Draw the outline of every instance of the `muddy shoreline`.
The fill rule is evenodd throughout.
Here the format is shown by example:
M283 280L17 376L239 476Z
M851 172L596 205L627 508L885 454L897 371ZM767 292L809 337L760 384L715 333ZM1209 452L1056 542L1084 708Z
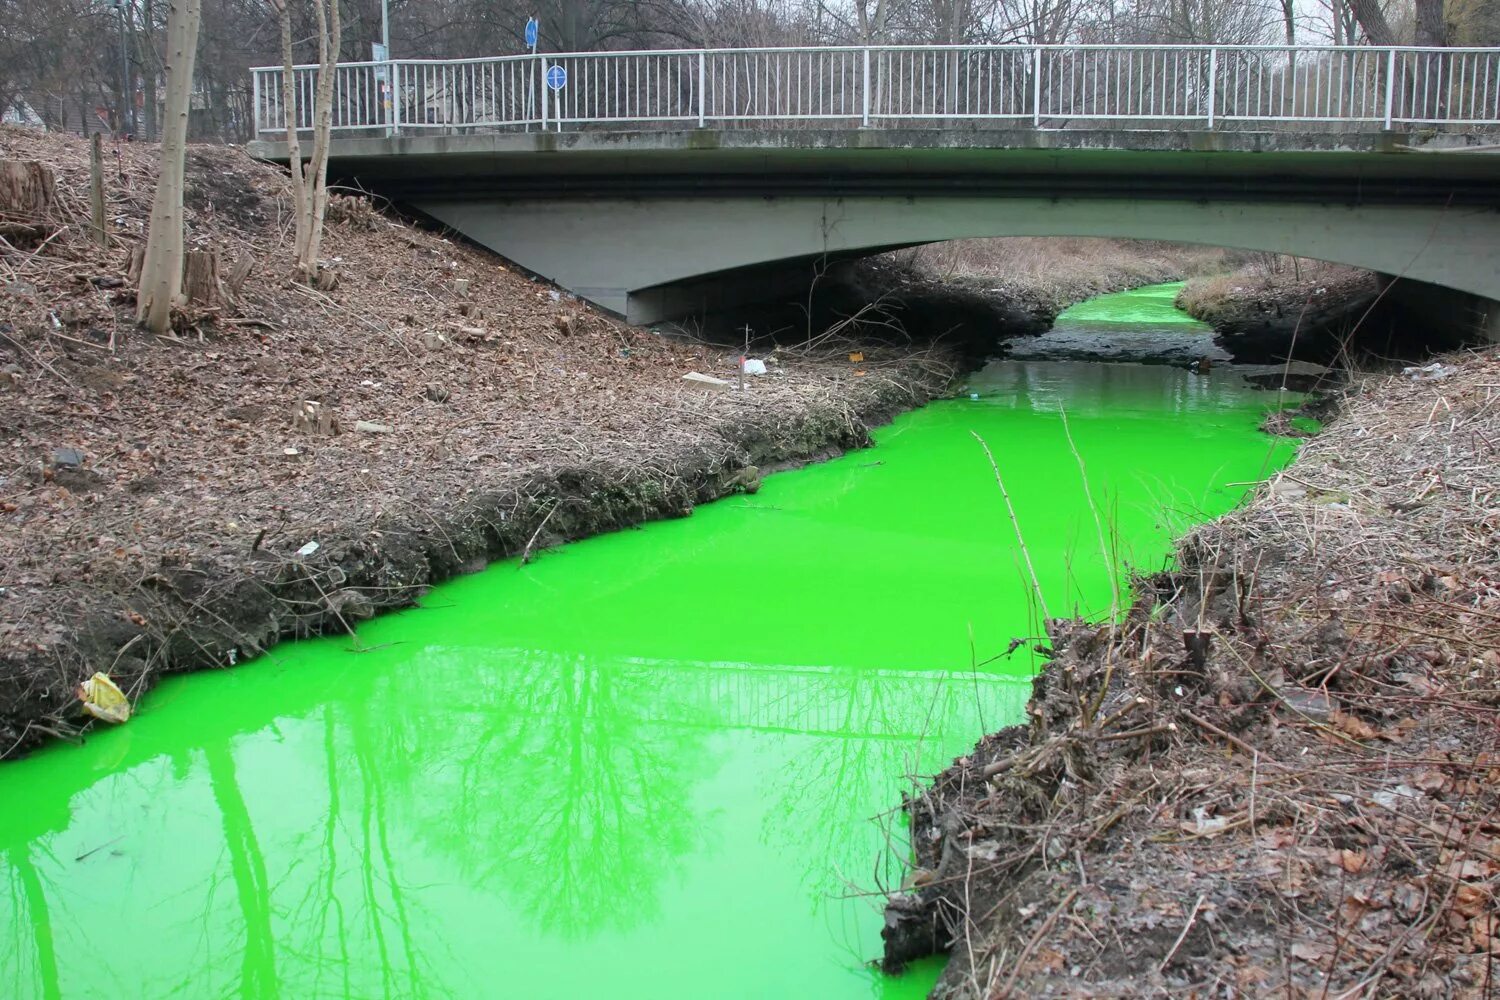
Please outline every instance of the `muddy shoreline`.
M363 532L322 536L316 553L302 557L256 549L245 573L227 573L190 558L161 566L130 593L112 595L135 612L135 616L99 615L80 626L62 649L0 658L0 760L18 756L54 736L75 737L76 682L97 670L106 672L135 699L166 675L232 666L287 640L348 630L377 613L416 604L429 587L503 559L540 556L551 546L662 519L690 516L694 507L737 492L755 491L762 475L807 464L871 445L870 430L927 401L947 387L942 380L914 366L902 376L787 421L727 422L705 430L704 441L728 442L729 452L702 446L645 466L603 461L528 477L521 483L484 491L434 522L381 524Z

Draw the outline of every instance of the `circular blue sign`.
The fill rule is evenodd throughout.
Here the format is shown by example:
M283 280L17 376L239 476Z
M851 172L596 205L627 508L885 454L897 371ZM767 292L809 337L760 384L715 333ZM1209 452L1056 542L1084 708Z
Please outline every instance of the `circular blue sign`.
M531 18L526 22L524 38L526 45L533 48L537 45L538 39L538 23L535 18Z
M547 70L546 77L547 86L554 91L560 90L566 86L567 80L567 73L564 67L560 65L553 65Z

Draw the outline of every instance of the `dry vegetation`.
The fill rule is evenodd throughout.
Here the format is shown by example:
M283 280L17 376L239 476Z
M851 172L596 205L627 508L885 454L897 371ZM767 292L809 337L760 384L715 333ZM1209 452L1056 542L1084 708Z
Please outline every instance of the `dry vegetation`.
M1288 304L1294 306L1306 300L1364 297L1366 301L1377 292L1375 276L1367 271L1322 261L1266 254L1258 254L1232 271L1191 277L1179 295L1176 304L1196 318L1211 323L1247 309L1265 310Z
M1078 996L1491 997L1500 969L1500 630L1500 350L1448 359L1458 371L1432 382L1403 376L1372 377L1351 391L1342 415L1244 509L1198 530L1181 544L1179 572L1145 582L1132 614L1118 627L1052 622L1053 661L1037 683L1028 724L988 737L910 805L918 851L917 892L893 902L889 962L953 938L953 956L938 995L961 997Z
M1054 314L1071 304L1100 294L1195 276L1221 273L1239 264L1244 256L1218 248L1144 241L1077 238L996 238L952 241L898 252L890 256L935 278L1029 302L1047 303Z
M865 423L922 400L948 377L941 358L874 346L856 366L831 342L823 352L790 351L745 393L695 391L681 380L689 370L729 375L734 352L668 340L624 325L464 244L392 221L360 197L340 197L331 205L322 290L290 281L292 215L286 175L230 148L190 147L186 196L189 246L216 249L225 264L252 263L248 276L220 307L192 307L166 339L138 332L124 270L149 210L156 150L130 144L110 151L106 170L114 246L105 250L88 235L87 146L80 140L0 128L0 158L42 161L57 174L58 202L31 242L0 242L0 757L70 728L75 684L96 669L109 670L135 696L161 671L230 664L285 635L347 626L352 619L410 600L424 584L501 554L528 552L550 541L690 510L693 503L753 483L735 470L865 441Z

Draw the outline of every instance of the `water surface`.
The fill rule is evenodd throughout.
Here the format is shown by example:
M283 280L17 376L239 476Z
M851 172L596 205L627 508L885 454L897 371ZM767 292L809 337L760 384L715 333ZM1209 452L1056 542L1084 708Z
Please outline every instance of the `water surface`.
M1017 359L1096 359L1185 364L1202 361L1219 362L1230 361L1230 355L1215 343L1213 327L1195 319L1174 305L1184 282L1171 282L1101 296L1073 305L1059 314L1051 330L1038 336L1013 340L1007 346L1008 356Z
M988 730L1019 719L1034 665L1024 653L995 661L1013 638L1033 631L1038 606L992 469L971 431L992 446L1051 614L1106 610L1120 566L1160 567L1173 531L1236 503L1242 486L1288 458L1290 447L1255 430L1269 398L1227 376L1134 365L1007 361L976 375L968 398L932 404L878 432L878 448L766 480L762 491L700 508L693 517L569 545L521 568L512 561L434 589L419 608L364 624L357 636L292 643L238 669L169 680L145 699L131 723L0 769L0 996L27 997L921 997L932 984L936 963L887 980L864 964L879 953L878 888L899 884L899 820L871 821L898 802L910 774L930 774ZM1074 449L1085 459L1094 506L1087 504Z

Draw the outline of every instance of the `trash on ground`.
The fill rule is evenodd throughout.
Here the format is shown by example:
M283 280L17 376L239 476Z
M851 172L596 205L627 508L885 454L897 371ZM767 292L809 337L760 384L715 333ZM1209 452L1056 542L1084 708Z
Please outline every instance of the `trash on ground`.
M320 548L320 543L316 541L310 541L296 551L296 555L303 557L311 556L317 552Z
M852 363L856 363L863 362L865 359L863 352L850 352L847 359Z
M1457 373L1458 369L1450 365L1435 362L1424 366L1412 366L1403 368L1403 374L1419 381L1436 381L1445 379Z
M356 432L376 434L386 434L391 432L392 428L388 425L367 421L361 420L356 422L355 427Z
M105 673L96 673L80 684L77 693L86 714L98 719L117 724L127 722L131 715L131 708L129 700L116 684Z
M743 363L743 370L745 374L752 375L763 375L767 374L767 367L765 361L758 359L745 359Z
M728 390L732 384L726 380L694 371L683 375L683 380L706 389Z

